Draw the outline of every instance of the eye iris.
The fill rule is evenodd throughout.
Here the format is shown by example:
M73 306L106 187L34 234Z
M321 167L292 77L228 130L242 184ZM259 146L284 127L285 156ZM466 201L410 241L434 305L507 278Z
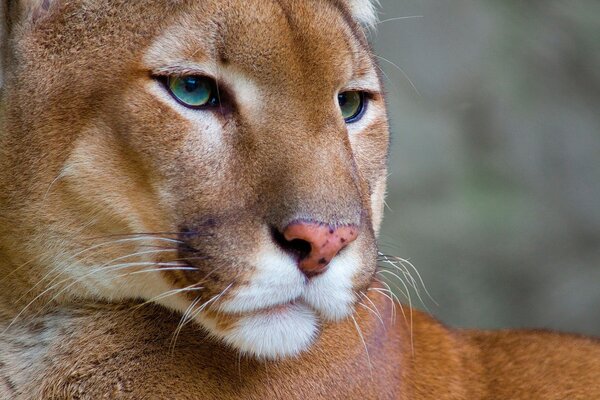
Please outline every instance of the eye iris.
M348 91L338 94L338 101L340 109L341 109L342 115L346 122L352 122L357 119L360 115L363 109L364 105L363 93L356 91Z
M175 98L176 98L185 105L193 107L198 107L211 104L217 100L215 100L213 84L209 79L197 76L187 76L183 77L171 77L169 80L169 89Z

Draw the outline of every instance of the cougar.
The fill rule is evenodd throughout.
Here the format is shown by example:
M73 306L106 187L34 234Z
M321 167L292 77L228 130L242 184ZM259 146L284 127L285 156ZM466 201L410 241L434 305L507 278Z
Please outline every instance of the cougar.
M384 92L367 33L377 23L374 3L366 0L2 0L2 84L0 150L0 393L1 399L600 399L600 347L595 339L548 332L522 331L483 332L450 330L420 311L399 308L393 293L375 279L379 254L376 240L383 213L389 137Z

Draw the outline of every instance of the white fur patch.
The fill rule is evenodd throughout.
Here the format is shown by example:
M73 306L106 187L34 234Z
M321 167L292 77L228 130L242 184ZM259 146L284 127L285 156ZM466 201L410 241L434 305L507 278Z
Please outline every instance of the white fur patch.
M361 262L359 246L351 245L331 261L327 272L308 281L303 276L292 259L272 245L265 245L256 258L257 272L253 277L250 284L238 290L233 297L216 306L220 312L242 314L232 328L225 331L219 329L216 322L201 313L196 319L212 334L242 352L259 358L276 359L297 355L308 348L313 342L318 330L318 320L338 321L348 317L353 312L356 299L353 289L353 278L360 268Z
M347 0L348 5L352 14L357 21L365 26L370 28L374 28L377 23L378 18L376 9L378 2L377 0Z
M304 301L315 309L325 318L332 321L337 321L347 317L352 314L355 297L353 290L353 278L359 268L362 259L357 249L360 247L354 245L350 245L341 253L332 260L327 271L323 274L312 279L310 283L307 287L302 297Z
M373 228L376 236L378 236L381 224L383 218L385 202L386 190L386 177L385 175L378 180L374 188L373 192L371 196L371 204L373 217L372 218L373 224Z
M231 299L224 301L218 309L223 312L235 313L250 312L293 301L301 295L304 288L305 277L296 266L296 261L271 243L266 243L262 247L253 258L252 264L256 266L256 271L253 275L250 285L240 288Z
M318 326L315 314L310 308L302 304L290 304L281 309L269 310L242 317L237 323L235 327L221 336L224 341L240 351L254 356L258 358L275 359L296 356L310 346L315 338Z

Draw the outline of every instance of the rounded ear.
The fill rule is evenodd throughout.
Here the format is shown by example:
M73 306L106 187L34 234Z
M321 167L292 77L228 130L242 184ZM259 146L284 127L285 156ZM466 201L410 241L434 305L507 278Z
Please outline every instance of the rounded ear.
M379 0L344 0L347 4L352 15L359 23L368 28L374 28L377 23L378 18L377 15L377 7L379 4Z

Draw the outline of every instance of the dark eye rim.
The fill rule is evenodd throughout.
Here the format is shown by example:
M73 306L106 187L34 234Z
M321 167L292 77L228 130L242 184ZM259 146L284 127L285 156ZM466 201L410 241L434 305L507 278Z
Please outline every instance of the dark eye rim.
M344 119L345 123L350 124L359 121L364 115L366 111L368 104L369 99L369 95L367 92L359 90L346 90L339 93L340 94L354 92L359 94L360 105L356 112L351 116Z
M216 80L208 76L197 74L191 74L187 75L160 75L153 77L160 82L169 94L176 102L189 109L196 110L210 109L221 108L223 103L223 95L222 90ZM211 87L214 91L214 93L206 104L195 106L184 102L172 92L170 85L172 79L181 79L187 77L194 77L206 80L210 83Z

